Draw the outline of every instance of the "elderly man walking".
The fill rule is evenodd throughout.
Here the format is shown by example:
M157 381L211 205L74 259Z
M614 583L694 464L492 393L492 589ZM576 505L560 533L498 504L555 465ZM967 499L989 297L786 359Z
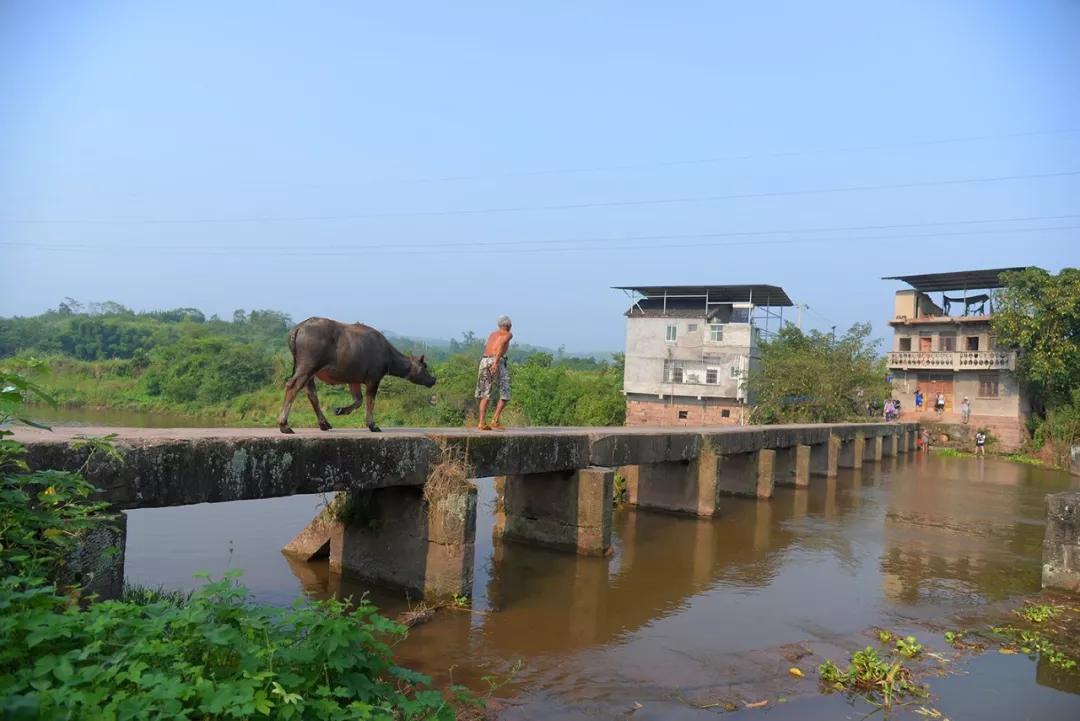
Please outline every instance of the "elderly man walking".
M497 321L497 329L490 334L486 342L479 366L475 395L479 402L479 430L503 430L499 420L506 404L511 398L511 394L506 355L512 336L511 329L512 325L510 317L503 315ZM487 410L491 396L497 387L498 399L490 426L486 421Z

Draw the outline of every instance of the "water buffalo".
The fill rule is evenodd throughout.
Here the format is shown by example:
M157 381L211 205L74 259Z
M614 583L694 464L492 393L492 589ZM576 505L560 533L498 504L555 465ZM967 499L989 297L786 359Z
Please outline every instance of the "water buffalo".
M316 414L321 430L330 430L331 426L322 412L317 396L315 378L332 385L348 384L354 401L351 405L334 409L336 415L347 415L360 406L363 401L362 387L367 389L366 424L372 432L380 431L374 420L374 403L381 380L387 375L403 378L420 385L431 388L437 380L429 371L422 355L417 359L399 352L379 331L359 323L347 324L325 318L313 317L298 324L289 332L288 343L294 362L293 375L287 380L284 403L278 419L279 430L284 433L294 433L288 423L288 417L297 393L304 388Z

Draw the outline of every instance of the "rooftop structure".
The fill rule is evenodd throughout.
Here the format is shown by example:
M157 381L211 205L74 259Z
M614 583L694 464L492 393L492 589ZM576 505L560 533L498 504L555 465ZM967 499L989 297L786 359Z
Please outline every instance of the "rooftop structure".
M961 317L974 315L983 316L992 314L992 298L988 292L973 292L977 291L989 291L1003 286L1001 275L1006 272L1024 270L1024 267L1008 267L1003 268L898 276L883 277L883 280L899 280L911 286L915 290L903 292L909 295L942 292L940 307L931 303L916 303L913 308L915 315L904 317L909 320L920 317L920 310L937 310L937 313L929 313L924 315L951 316L952 307L959 305L962 309ZM949 292L960 291L961 296L949 296L945 294ZM897 293L898 300L902 293Z

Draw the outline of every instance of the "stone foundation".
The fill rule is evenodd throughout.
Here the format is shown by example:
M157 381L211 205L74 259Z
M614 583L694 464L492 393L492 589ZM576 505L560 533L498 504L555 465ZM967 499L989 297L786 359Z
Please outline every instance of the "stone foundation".
M74 551L66 557L66 562L57 575L56 581L59 586L80 585L83 597L95 595L101 600L118 600L123 594L127 522L127 514L119 513L114 519L82 534Z
M884 439L879 436L864 439L864 451L863 458L864 462L880 462L883 456Z
M642 508L690 514L702 517L713 517L719 513L718 486L717 482L722 460L716 453L708 449L702 449L696 458L684 461L648 463L624 467L622 472L627 481L628 500L630 504Z

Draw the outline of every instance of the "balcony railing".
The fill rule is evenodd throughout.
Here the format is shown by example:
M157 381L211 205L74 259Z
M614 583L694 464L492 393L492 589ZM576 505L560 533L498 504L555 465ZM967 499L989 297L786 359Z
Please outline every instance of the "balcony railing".
M977 370L1015 370L1016 355L1015 351L953 351L933 352L900 351L888 353L888 367L910 369Z

